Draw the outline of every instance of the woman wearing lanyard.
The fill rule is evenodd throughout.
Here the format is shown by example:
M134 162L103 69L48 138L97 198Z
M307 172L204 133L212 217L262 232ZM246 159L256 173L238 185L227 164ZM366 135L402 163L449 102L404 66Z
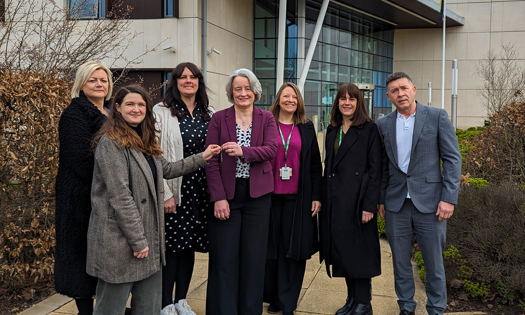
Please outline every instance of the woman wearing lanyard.
M269 303L268 313L276 313L282 310L283 315L291 315L296 308L304 276L306 262L318 249L317 224L317 214L320 210L322 167L316 133L313 124L306 119L304 103L297 85L285 82L278 92L270 109L278 123L280 138L276 157L272 160L275 188L272 194L272 203L270 219L268 249L266 266L264 300Z
M336 315L372 315L371 296L371 278L381 273L380 250L376 217L381 181L382 159L382 149L378 130L366 111L361 93L355 84L342 84L339 89L331 113L331 125L327 128L326 145L325 173L323 179L323 211L320 215L321 260L325 260L329 277L331 264L334 277L344 277L347 285L348 297L344 306L336 312Z

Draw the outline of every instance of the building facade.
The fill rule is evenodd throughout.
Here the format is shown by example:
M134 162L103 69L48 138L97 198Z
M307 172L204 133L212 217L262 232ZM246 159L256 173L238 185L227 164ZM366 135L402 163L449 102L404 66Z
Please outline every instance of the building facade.
M409 74L418 88L416 99L422 103L429 104L428 83L432 82L431 106L441 107L442 33L438 0L370 0L366 1L336 0L329 1L304 85L304 94L308 118L317 115L320 121L326 121L339 83L349 82L361 84L371 116L375 119L391 111L393 105L386 99L385 79L393 71L403 71ZM279 5L283 0L118 0L134 8L131 14L133 32L137 34L127 53L130 57L139 56L152 47L159 48L142 57L137 67L130 72L130 78L141 79L146 86L157 86L169 78L170 71L180 62L190 61L205 69L212 105L218 110L229 106L224 89L228 76L233 70L243 67L252 69L260 79L264 90L259 106L267 109L273 100L277 88L279 21ZM525 20L521 18L525 8L525 0L447 0L445 87L444 107L451 116L451 62L457 58L459 66L457 119L457 128L483 125L486 114L479 92L483 82L476 72L480 61L491 51L499 52L504 44L514 44L518 52L525 52ZM286 0L286 22L284 56L284 81L298 82L306 62L311 41L324 0ZM60 0L66 8L82 4L95 9L79 13L78 19L104 18L117 0ZM0 14L5 6L7 0L0 0ZM525 65L525 53L521 53L520 63ZM157 100L162 97L162 91L158 91Z

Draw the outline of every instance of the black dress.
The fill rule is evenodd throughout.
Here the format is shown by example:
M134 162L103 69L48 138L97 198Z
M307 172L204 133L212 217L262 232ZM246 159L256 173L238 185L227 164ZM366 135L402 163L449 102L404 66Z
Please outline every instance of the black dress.
M175 213L171 213L165 214L166 230L166 251L179 252L183 250L188 249L199 252L208 252L208 240L207 213L209 205L209 195L207 191L207 182L204 168L200 168L194 172L183 176L181 191L181 204L177 205ZM179 121L179 125L184 147L183 150L184 158L204 151L208 126L208 122L204 121L199 109L196 107L193 113L193 118L188 114L186 109L178 105L178 109L183 115Z
M91 202L90 198L94 164L94 152L91 146L91 142L95 134L101 127L106 117L81 92L80 97L74 98L62 114L59 123L59 140L60 144L59 159L59 164L55 187L56 193L55 223L56 233L55 262L54 268L55 288L58 293L77 298L91 298L95 293L97 279L86 273L87 239L87 233L91 209Z

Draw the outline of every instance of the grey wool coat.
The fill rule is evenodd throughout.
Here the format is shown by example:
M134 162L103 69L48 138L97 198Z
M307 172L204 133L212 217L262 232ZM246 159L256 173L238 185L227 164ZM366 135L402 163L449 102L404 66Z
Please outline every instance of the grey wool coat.
M124 148L114 141L104 136L100 140L95 153L95 163L91 193L92 210L89 223L86 272L91 275L110 283L136 282L147 278L160 270L161 264L165 264L164 247L164 192L163 177L168 179L184 175L206 165L202 153L174 162L168 162L162 157L158 158L152 157L157 170L157 178L153 178L153 174L143 153L135 149ZM132 253L143 250L149 245L149 257L140 259L134 257Z

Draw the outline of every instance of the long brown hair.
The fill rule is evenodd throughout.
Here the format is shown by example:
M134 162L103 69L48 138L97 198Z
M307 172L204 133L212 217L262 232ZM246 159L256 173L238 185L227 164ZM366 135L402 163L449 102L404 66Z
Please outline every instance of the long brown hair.
M293 123L295 124L306 123L307 121L305 109L304 101L300 92L299 88L293 83L289 82L285 82L278 91L270 108L270 112L273 114L277 122L279 122L280 102L280 98L285 88L289 87L293 89L297 96L297 108L293 115Z
M207 94L208 89L205 83L203 74L199 68L194 64L190 62L184 62L177 65L172 71L170 80L166 88L166 92L163 101L165 106L170 109L172 116L181 119L183 114L176 108L176 104L179 104L187 109L185 104L182 100L178 86L177 81L181 76L185 68L188 68L193 75L198 79L198 89L195 96L196 105L200 110L204 121L211 121L211 112L209 106L209 98Z
M373 121L369 115L366 110L363 97L361 92L358 87L354 84L349 83L347 84L342 84L339 88L335 98L331 112L331 125L334 127L338 127L342 125L343 121L343 116L339 109L339 100L347 94L351 97L357 100L356 108L352 120L352 126L358 126L363 124L368 121Z
M138 85L122 86L116 93L111 105L108 118L94 138L92 146L96 147L100 139L103 135L116 142L121 146L125 148L133 148L138 150L148 156L160 157L163 153L157 141L155 125L155 120L152 109L153 105L152 101L147 91L142 87ZM146 111L144 120L139 125L141 132L141 136L129 126L120 113L116 110L116 106L123 104L124 98L131 93L139 94L146 103Z

